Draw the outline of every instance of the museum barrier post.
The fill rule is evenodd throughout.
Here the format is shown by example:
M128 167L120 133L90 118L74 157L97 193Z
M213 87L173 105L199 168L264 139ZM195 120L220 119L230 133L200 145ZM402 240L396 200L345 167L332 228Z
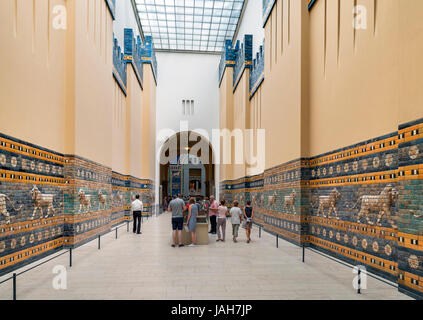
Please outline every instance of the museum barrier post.
M70 248L69 253L69 266L72 267L72 248Z
M17 276L16 273L13 273L13 300L16 300L16 280Z

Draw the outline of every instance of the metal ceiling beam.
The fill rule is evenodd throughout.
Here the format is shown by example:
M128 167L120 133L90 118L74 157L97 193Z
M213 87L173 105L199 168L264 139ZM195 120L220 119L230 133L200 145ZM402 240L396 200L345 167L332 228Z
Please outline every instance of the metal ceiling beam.
M138 11L135 0L131 0L131 1L135 16L138 26L140 35L143 42L145 41L145 38L144 33L142 27L142 23L141 23Z
M187 53L199 53L210 54L219 55L222 53L220 52L212 51L190 50L168 49L156 49L157 52L164 52ZM136 4L136 0L131 0L131 1L136 18L137 23L139 28L140 34L143 41L145 40L145 36L143 30L142 25L139 14ZM243 18L248 0L244 0L243 3L241 11L240 16L238 19L237 24L232 41L234 42L236 38L238 35L241 23L241 22ZM230 10L233 11L233 8ZM154 42L154 37L153 40Z
M235 42L237 37L238 37L239 30L241 25L241 23L243 19L247 5L249 0L244 0L243 5L240 16L238 20L237 26L235 30L234 35L232 39L232 43L234 43Z
M183 53L200 54L217 55L221 56L221 52L211 51L207 51L191 50L167 49L155 49L156 52L176 53Z

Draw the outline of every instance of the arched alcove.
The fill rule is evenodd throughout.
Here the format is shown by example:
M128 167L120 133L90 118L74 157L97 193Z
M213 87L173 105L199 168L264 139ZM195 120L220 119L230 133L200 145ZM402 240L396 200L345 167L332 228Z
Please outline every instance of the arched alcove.
M216 194L216 172L213 149L209 140L195 131L178 132L167 139L160 148L159 157L160 172L159 179L159 183L161 187L160 201L163 202L164 197L182 194L187 197L209 197Z

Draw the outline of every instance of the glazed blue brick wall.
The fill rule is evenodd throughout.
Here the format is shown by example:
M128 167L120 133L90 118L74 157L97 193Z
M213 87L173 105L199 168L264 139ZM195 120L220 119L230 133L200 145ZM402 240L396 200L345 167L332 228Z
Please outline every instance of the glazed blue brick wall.
M142 52L141 48L142 44L140 36L137 36L137 38L134 38L134 33L132 29L125 28L124 31L124 59L127 63L131 63L133 66L138 80L142 88L143 76L143 69Z
M250 68L252 64L252 55L253 35L244 35L244 41L241 43L238 41L235 48L235 54L236 56L234 68L233 85L235 91L243 72L246 68Z
M157 67L158 69L156 55L154 47L153 38L150 36L146 36L144 42L141 47L141 51L143 62L151 64L153 72L156 81L157 83Z
M221 82L226 68L227 67L233 67L236 59L236 55L235 50L232 45L232 41L230 40L225 40L225 47L223 51L222 52L220 61L219 66L219 86Z
M144 215L151 215L154 202L154 183L150 180L143 180L128 176L124 176L112 172L110 168L81 157L61 154L0 133L0 276L66 247L77 247L110 230L113 226L130 219L131 194L140 194L145 205ZM41 206L42 212L38 209L34 212L37 207L31 193L35 186L42 195L53 196L52 207ZM81 207L79 195L80 190L91 197L91 207ZM100 202L99 191L107 198L104 204ZM118 201L118 193L123 196L122 201Z
M118 44L118 42L116 38L114 38L113 55L113 63L114 69L113 74L114 76L121 88L126 94L127 80L127 74L126 63L124 59L124 55L122 52L121 48Z
M64 156L53 151L33 145L0 133L0 202L0 251L0 275L4 274L24 265L61 249L63 245L64 223L64 215L63 196L65 185ZM38 189L41 194L53 197L51 206L38 206L31 193L34 188Z
M398 219L399 234L398 251L399 285L400 291L410 294L418 298L423 298L423 238L421 237L423 233L423 124L423 118L409 123L399 126L399 137L398 154L399 168L398 173L399 177L398 186L399 190L398 211L399 221Z
M219 66L219 87L225 71L227 67L234 67L233 80L233 91L235 91L245 69L250 69L249 95L250 99L252 98L264 79L264 65L265 61L264 50L264 46L260 46L259 50L253 59L252 47L253 35L244 35L244 42L237 41L235 47L232 46L232 40L225 40L225 47L221 55Z
M259 52L256 53L256 57L254 58L250 72L250 98L254 95L256 91L259 87L264 79L264 68L265 64L264 45L263 45L259 47Z
M365 265L368 270L398 283L400 291L417 298L423 298L423 122L423 118L397 127L398 131L310 158L297 160L266 170L263 174L263 185L256 188L246 182L252 177L247 177L234 181L224 181L221 185L221 196L230 201L244 199L252 199L256 214L256 224L261 225L266 230L296 244L303 243L335 257L353 264ZM333 193L335 189L340 194L334 203L337 214L328 206L318 208L321 201ZM366 206L362 199L367 196L384 201L384 207L373 207L366 211ZM294 206L296 215L291 208L285 206L284 197L291 195L293 190L297 191ZM360 212L368 214L359 218ZM270 204L273 195L276 201ZM384 215L378 216L383 211Z
M113 55L113 67L114 65L113 76L126 96L127 84L127 63L131 63L133 65L136 75L141 87L143 87L143 64L149 64L151 65L154 78L157 85L157 61L153 41L151 36L146 36L143 43L138 35L135 39L133 29L125 28L124 31L124 48L123 53L116 38L114 38Z

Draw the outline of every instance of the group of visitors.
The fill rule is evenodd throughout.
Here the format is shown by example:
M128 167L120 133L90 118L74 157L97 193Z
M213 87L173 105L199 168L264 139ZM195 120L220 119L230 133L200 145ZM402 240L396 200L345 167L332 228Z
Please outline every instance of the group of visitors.
M190 246L196 246L196 232L197 216L200 210L199 206L194 198L190 198L189 203L185 203L182 195L177 196L179 197L175 197L169 202L168 211L172 213L172 218L173 242L172 247L176 247L179 242L179 247L183 247L184 245L182 242L182 230L184 226L184 219L183 215L184 211L188 210L188 216L186 228L191 234L192 242Z
M191 198L186 202L181 194L169 202L168 207L168 211L172 213L172 218L173 242L172 247L184 247L182 240L182 230L184 227L184 213L186 210L188 215L185 227L186 231L190 233L192 243L188 246L192 247L196 246L197 240L196 230L197 224L197 217L202 210L209 216L211 228L210 234L217 234L217 242L221 241L224 242L226 233L226 220L230 217L232 226L233 238L233 242L237 242L239 227L242 225L246 229L247 243L251 243L251 232L254 215L254 211L250 201L247 201L247 204L242 211L237 200L233 202L233 206L230 211L225 205L225 200L222 200L219 206L214 196L202 200L199 198Z
M225 205L225 200L222 200L217 208L217 220L215 217L216 225L211 224L211 229L209 233L216 234L216 226L217 228L217 235L218 239L215 241L220 241L225 242L226 228L226 222L228 217L232 218L231 219L233 240L236 244L239 234L239 228L241 224L246 231L247 243L251 243L251 232L253 221L254 215L254 211L251 205L251 201L247 201L247 203L243 210L239 207L239 201L233 201L233 207L229 210ZM210 205L210 219L213 214L216 218L216 211L212 211L212 206L214 209L217 205L217 201L213 199L214 202Z

